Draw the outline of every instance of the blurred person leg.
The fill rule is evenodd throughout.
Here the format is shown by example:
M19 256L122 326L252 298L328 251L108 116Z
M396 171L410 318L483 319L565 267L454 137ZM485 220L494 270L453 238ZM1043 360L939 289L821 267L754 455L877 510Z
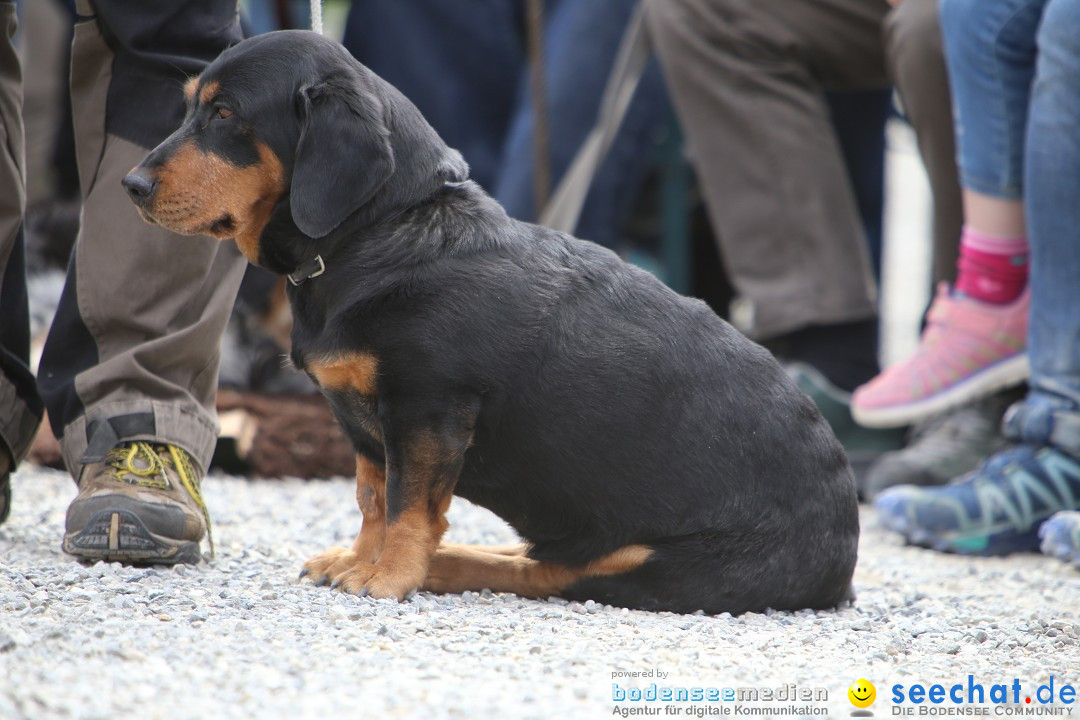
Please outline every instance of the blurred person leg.
M603 3L551 0L545 2L543 55L547 117L548 158L551 194L596 123L599 107L619 48L637 2L630 0ZM618 134L590 186L575 234L613 249L619 249L623 239L621 231L650 170L657 164L658 141L667 127L670 108L659 67L653 61L642 76ZM535 223L541 208L536 208L534 186L537 162L534 150L534 135L537 129L529 67L524 68L519 82L514 115L508 129L493 195L512 217Z
M649 0L647 6L650 28L704 196L723 260L740 297L732 316L737 326L787 360L798 386L814 399L847 450L858 474L880 452L900 446L902 432L878 433L857 427L850 415L850 391L878 373L877 298L864 227L830 114L826 92L881 89L890 85L885 68L882 24L890 7L884 1L834 0L823 3L784 2L781 6L725 0Z
M8 517L11 507L10 475L29 450L42 416L43 406L37 394L33 375L29 367L30 331L25 272L25 250L22 228L26 197L24 168L25 156L22 110L22 77L20 63L13 42L16 26L16 10L14 2L0 2L0 130L3 134L0 155L0 524Z
M463 4L441 0L367 0L351 3L342 44L360 61L408 97L449 145L461 151L470 166L470 177L492 193L502 164L504 139L512 119L520 81L526 64L522 3L509 3L504 0L471 0Z
M885 25L888 68L901 99L906 119L913 127L929 181L933 203L933 244L931 277L933 285L955 281L963 215L949 87L941 35L938 0L903 0L890 13ZM1005 409L1020 396L1018 391L1006 390L921 421L912 428L908 444L901 450L886 453L870 467L861 490L864 498L871 499L884 489L897 484L938 485L974 469L987 456L1005 445L999 428Z
M1022 191L1024 135L1028 109L1027 94L1018 90L1030 85L1034 68L1034 37L1027 32L1037 20L1043 3L1018 0L999 11L990 11L972 20L979 31L957 36L946 45L957 117L964 225L960 245L959 270L954 290L942 283L927 317L927 326L914 356L890 368L855 393L852 412L860 423L874 427L898 426L917 421L1023 382L1028 374L1026 339L1030 294L1026 291L1028 258ZM943 22L967 10L948 0L941 5ZM988 53L987 46L1000 42L1001 53ZM988 96L999 99L991 105L981 100Z
M64 550L81 558L164 563L199 561L199 544L210 522L199 486L215 445L217 430L214 408L220 341L245 264L233 245L206 238L180 237L142 222L122 189L120 179L179 124L184 113L183 82L240 37L235 2L192 0L166 7L137 0L79 0L71 78L77 154L84 205L81 228L59 308L45 346L38 383L67 467L76 479L80 490L68 511Z
M1024 101L1023 123L994 125L994 130L1020 135L1022 150L1018 175L1010 165L1015 159L1007 152L1017 141L979 135L978 126L960 125L961 164L966 184L968 153L987 153L1007 167L997 170L998 178L1015 179L1023 196L1031 247L1031 321L1028 337L1031 362L1030 390L1025 400L1008 410L1003 429L1012 446L990 457L977 471L941 488L897 487L881 495L877 503L883 523L913 542L944 550L976 555L1038 550L1040 525L1055 513L1080 509L1080 299L1075 290L1080 273L1080 210L1075 201L1080 194L1080 143L1074 128L1080 109L1080 0L946 0L942 15L948 48L955 33L970 51L974 34L983 38L986 55L949 53L950 73L954 88L971 82L980 95L957 91L961 119L977 117L980 107L1003 108ZM1011 81L991 94L979 84L991 58L1009 58L1017 67L996 74ZM966 143L984 142L981 147L965 147ZM979 24L996 17L998 24ZM1056 533L1055 524L1045 532Z
M525 34L524 4L491 0L458 6L435 0L404 3L388 0L352 4L343 43L357 58L408 96L447 142L461 151L470 165L472 178L485 187L514 217L533 222L537 216L533 188L535 161L533 146L534 121ZM607 4L551 0L544 2L544 50L551 180L553 188L571 161L594 122L611 66L635 3L625 0ZM619 136L598 173L583 211L577 234L613 248L619 240L619 230L654 159L650 150L667 121L668 105L659 70L655 66L645 73Z
M766 339L814 325L874 324L876 298L862 224L828 110L824 91L886 87L880 26L889 7L883 2L786 3L783 8L725 0L654 0L647 3L651 31L687 139L688 149L703 189L725 262L736 288L750 306L742 326L755 338Z
M875 283L880 284L883 243L885 154L885 126L892 109L892 88L852 91L837 91L826 93L831 120L836 132L863 227L874 276Z

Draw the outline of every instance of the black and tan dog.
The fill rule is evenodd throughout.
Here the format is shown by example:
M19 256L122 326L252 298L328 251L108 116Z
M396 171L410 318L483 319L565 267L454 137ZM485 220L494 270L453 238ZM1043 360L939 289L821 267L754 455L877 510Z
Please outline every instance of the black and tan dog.
M292 360L320 384L357 451L357 499L363 514L363 526L351 549L333 549L306 562L305 571L348 592L401 598L418 588L444 593L485 588L536 597L559 595L637 608L708 613L834 606L848 597L858 538L856 490L844 453L819 413L766 351L745 339L700 302L680 296L599 246L511 218L472 181L460 154L446 146L411 103L337 44L308 32L280 32L252 38L228 50L185 88L189 107L183 125L123 181L144 218L178 232L234 239L248 260L292 278ZM493 548L440 544L453 493L491 509L513 526L525 541L521 547Z

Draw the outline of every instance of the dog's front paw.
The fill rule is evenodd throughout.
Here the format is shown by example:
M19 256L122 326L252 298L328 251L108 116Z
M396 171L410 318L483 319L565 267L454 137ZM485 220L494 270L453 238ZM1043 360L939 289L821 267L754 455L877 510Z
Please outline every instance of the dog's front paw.
M378 599L390 598L402 600L408 597L419 588L422 580L391 572L375 564L357 563L335 580L334 584L344 592L360 596L366 596Z
M374 563L367 562L351 550L344 548L333 548L310 559L305 563L300 578L309 577L315 585L330 585L345 592L361 596L368 596L379 599L392 597L400 600L407 597L420 586L423 578L415 578L400 572L393 572Z
M326 585L337 581L339 577L352 567L362 562L353 551L343 547L336 547L313 557L305 563L300 574L301 579L309 577L315 585Z

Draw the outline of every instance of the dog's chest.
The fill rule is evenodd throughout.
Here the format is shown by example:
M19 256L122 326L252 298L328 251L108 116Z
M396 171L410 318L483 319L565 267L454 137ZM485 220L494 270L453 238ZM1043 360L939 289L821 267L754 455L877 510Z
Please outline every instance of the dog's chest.
M354 392L324 389L324 394L344 430L358 451L364 451L371 455L377 449L380 459L382 455L383 441L381 427L378 420L376 399L372 396L365 396Z
M319 385L348 436L359 451L378 449L378 456L382 456L382 435L377 413L376 385L378 372L378 361L373 355L359 351L349 351L326 355L300 355L298 363Z

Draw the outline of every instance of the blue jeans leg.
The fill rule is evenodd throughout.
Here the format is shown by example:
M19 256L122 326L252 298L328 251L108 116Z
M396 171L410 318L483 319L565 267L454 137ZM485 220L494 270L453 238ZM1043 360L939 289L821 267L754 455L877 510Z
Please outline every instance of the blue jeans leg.
M553 185L562 177L594 123L615 56L636 2L625 0L604 3L563 1L545 4L548 11L545 41L545 68L547 89L551 178ZM619 134L593 182L575 233L611 248L618 244L618 231L649 169L656 163L656 154L648 151L660 142L671 110L658 68L654 62L646 71ZM533 191L534 170L533 141L534 116L527 76L523 76L514 117L507 137L498 180L493 194L512 216L525 220L535 220L537 215Z
M1029 333L1029 351L1032 367L1031 391L1025 404L1011 415L1012 428L1030 442L1051 441L1080 457L1080 206L1080 136L1076 124L1080 109L1080 0L1049 0L1038 33L1039 56L1031 97L1025 160L1026 209L1032 257L1030 278L1032 299Z
M880 283L881 271L884 198L885 125L891 109L891 89L870 89L866 90L829 92L827 96L831 113L864 227L876 282Z
M1022 198L1024 141L1028 112L1029 90L1034 73L1036 52L1035 35L1046 0L941 0L941 20L950 84L952 90L959 166L962 186L993 197Z
M470 165L471 177L491 193L502 163L503 142L514 113L519 84L525 68L522 3L511 3L504 0L407 0L365 0L351 3L342 44L359 60L401 91L418 109L449 145L461 151Z

